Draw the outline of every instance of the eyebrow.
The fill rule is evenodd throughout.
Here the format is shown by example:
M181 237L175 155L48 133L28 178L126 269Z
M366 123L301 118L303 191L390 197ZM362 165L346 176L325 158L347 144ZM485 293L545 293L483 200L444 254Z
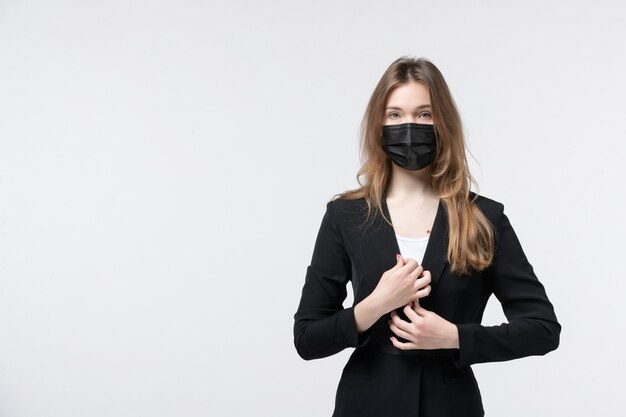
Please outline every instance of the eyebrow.
M416 107L416 110L427 108L429 108L432 106L430 105L427 104L423 105ZM386 110L390 109L397 110L402 110L402 108L394 106L390 106L385 108Z

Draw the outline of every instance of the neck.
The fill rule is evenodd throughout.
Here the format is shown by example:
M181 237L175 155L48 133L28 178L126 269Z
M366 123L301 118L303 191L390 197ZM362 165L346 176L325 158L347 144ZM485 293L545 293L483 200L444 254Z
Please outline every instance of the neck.
M422 199L434 196L435 193L431 185L431 179L432 167L428 166L420 170L408 170L392 164L391 178L387 192L387 198L400 200L417 198Z

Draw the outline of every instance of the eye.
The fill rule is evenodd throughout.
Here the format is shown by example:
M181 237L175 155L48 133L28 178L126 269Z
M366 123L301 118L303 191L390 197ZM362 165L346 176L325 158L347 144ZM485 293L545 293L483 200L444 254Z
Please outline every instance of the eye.
M425 118L432 118L432 116L430 112L423 112L421 113L420 113L419 117L421 117L425 115Z
M396 112L392 112L388 114L388 117L392 119L396 118L394 116L394 115L398 115L398 113Z

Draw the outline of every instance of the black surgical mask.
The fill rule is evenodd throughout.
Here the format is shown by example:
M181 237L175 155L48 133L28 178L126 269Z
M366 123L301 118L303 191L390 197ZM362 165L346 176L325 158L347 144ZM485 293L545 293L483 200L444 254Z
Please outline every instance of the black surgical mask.
M437 150L437 144L434 126L430 124L404 123L403 124L387 125L382 127L382 146L384 150L395 164L403 168L411 170L419 170L429 165L434 161Z

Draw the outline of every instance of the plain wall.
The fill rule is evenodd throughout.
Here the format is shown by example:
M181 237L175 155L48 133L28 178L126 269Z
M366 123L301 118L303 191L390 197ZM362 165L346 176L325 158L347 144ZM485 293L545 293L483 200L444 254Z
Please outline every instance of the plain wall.
M474 365L487 416L616 416L623 411L623 320L624 200L626 31L623 3L612 1L412 1L225 2L221 1L0 1L0 417L65 416L330 416L340 372L352 349L322 360L303 361L293 346L293 319L325 204L334 194L357 186L359 124L373 88L389 64L402 55L423 56L435 63L445 76L463 117L472 171L483 195L502 202L526 253L553 304L563 328L560 347L546 356ZM483 325L506 321L495 297L490 299Z

